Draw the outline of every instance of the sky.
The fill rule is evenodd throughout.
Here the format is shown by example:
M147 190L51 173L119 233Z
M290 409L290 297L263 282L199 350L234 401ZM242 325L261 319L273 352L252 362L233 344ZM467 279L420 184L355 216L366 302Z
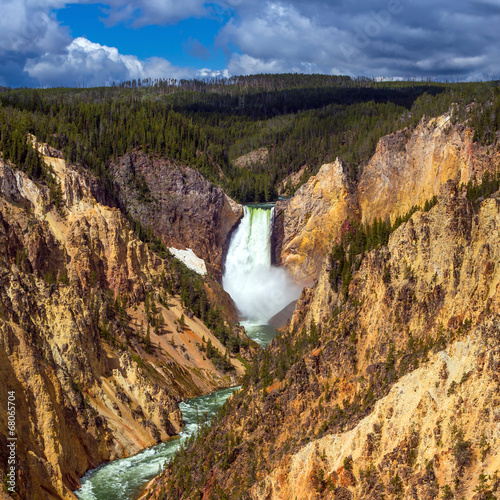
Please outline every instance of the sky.
M16 87L85 86L109 85L127 80L149 78L193 78L286 72L336 74L382 78L430 78L444 80L479 80L500 79L500 0L273 0L127 0L103 0L98 3L91 0L0 0L0 85Z

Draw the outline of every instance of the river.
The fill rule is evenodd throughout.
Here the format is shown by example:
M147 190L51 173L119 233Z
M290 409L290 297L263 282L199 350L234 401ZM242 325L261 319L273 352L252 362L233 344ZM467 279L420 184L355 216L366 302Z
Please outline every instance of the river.
M154 477L163 469L165 462L172 458L178 449L181 443L197 432L199 426L203 421L205 416L209 419L213 418L224 403L238 388L229 388L220 390L210 394L187 400L179 405L186 425L183 429L179 437L145 450L135 456L116 460L88 472L82 479L82 488L75 493L80 500L132 500L138 497L147 482Z
M299 296L301 290L291 282L284 270L271 265L271 235L273 219L273 205L268 206L245 206L243 219L232 237L228 251L223 282L224 289L231 295L239 310L248 336L265 348L277 334L274 328L267 323L269 319ZM182 442L197 432L200 423L206 418L212 419L224 403L238 388L229 388L182 402L179 406L186 424L179 437L145 450L133 457L116 460L88 472L82 479L82 488L75 493L80 500L133 500L137 498L148 481L161 472L166 461L172 458Z

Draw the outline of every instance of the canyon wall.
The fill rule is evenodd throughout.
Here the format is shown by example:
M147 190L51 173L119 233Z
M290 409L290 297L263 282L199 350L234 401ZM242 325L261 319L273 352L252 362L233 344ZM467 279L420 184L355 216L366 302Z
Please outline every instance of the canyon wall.
M340 228L345 220L355 212L355 201L348 182L344 164L338 159L335 163L323 165L316 176L311 177L308 182L298 189L294 197L284 202L278 202L275 209L275 217L276 223L273 236L273 248L274 262L286 268L295 281L306 283L316 277L331 243L337 236Z
M362 258L350 281L347 296L336 292L329 281L330 267L325 263L316 287L304 291L289 330L275 340L251 372L251 380L234 396L217 424L203 436L203 450L195 444L179 461L151 485L152 498L166 498L160 493L167 483L173 499L199 495L207 498L223 494L230 498L289 499L441 498L491 498L500 486L497 473L499 426L500 299L498 285L500 281L500 199L494 195L474 205L452 180L441 186L436 205L427 212L418 212L391 234L388 245L373 249Z
M15 391L17 444L18 498L75 498L71 491L79 486L79 477L102 462L133 454L178 433L182 425L178 403L184 399L236 384L245 371L243 365L184 304L189 297L180 298L181 288L189 285L190 293L205 294L208 304L231 307L221 287L211 279L198 277L168 255L162 258L136 236L120 210L101 203L107 199L97 180L80 169L66 164L60 155L40 144L45 160L51 167L59 191L34 182L23 173L0 160L0 393L2 401L6 401L8 391ZM0 414L0 462L4 471L7 463L7 415L3 410ZM248 340L237 328L228 334L241 344L240 356L252 356ZM209 340L229 366L207 358L202 348Z
M223 260L229 244L230 235L243 214L242 207L227 196L221 188L210 183L198 172L188 167L174 164L164 159L153 158L138 152L132 152L120 158L118 164L114 166L114 180L119 189L118 196L128 213L143 225L144 229L150 228L167 246L180 249L191 248L198 257L206 261L208 271L220 280L222 275Z
M383 138L356 182L349 180L341 160L325 166L287 201L277 205L274 241L274 261L287 267L297 281L316 279L313 286L304 288L287 331L277 337L251 368L242 390L233 396L218 422L203 435L203 447L196 441L181 458L150 485L150 498L211 498L296 499L467 498L495 498L500 488L498 473L500 321L500 199L498 191L473 199L464 184L497 170L500 158L498 145L483 147L472 142L473 131L450 121L450 114L436 119L422 121L413 132L403 131ZM415 205L421 207L388 236L388 242L371 245L372 250L357 249L340 288L333 272L341 259L327 256L342 232L354 243L359 225L406 215ZM350 246L345 243L345 260Z
M274 245L275 262L283 264L297 282L311 282L319 276L324 257L340 233L343 222L348 218L352 221L371 224L377 218L394 220L397 216L404 215L415 205L423 208L424 204L438 194L440 187L451 178L460 185L482 177L485 171L494 172L500 160L499 149L480 146L473 142L473 131L462 125L452 123L452 111L438 118L424 119L413 131L405 130L383 137L378 143L375 153L362 169L357 181L348 182L341 160L321 167L317 175L310 178L289 201L278 203L277 212L281 220L281 226L277 228Z
M250 498L286 499L292 494L297 499L330 498L377 498L381 496L432 499L447 491L461 498L484 498L477 492L492 493L499 487L497 476L499 428L497 414L500 410L498 367L500 352L498 321L500 317L498 230L500 219L500 200L496 197L485 199L477 211L452 180L441 187L437 205L428 212L418 212L391 235L388 246L367 254L350 285L347 303L332 290L329 280L329 269L326 264L315 288L304 293L294 318L294 331L299 331L303 324L318 325L321 331L319 345L294 367L286 380L299 379L286 387L278 386L274 405L278 407L288 398L296 399L285 419L293 437L295 428L309 429L306 442L290 454L286 453L275 468L251 488ZM272 417L262 417L268 427ZM301 442L300 436L295 432L294 442Z

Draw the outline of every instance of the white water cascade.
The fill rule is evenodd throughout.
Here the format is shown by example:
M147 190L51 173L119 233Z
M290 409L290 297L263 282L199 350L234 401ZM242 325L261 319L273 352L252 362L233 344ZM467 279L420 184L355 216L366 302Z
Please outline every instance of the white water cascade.
M232 297L244 318L248 320L243 323L249 335L263 347L267 346L276 333L273 327L266 324L268 320L300 295L300 288L292 283L284 269L271 266L271 237L273 218L273 210L255 207L244 207L244 217L232 237L227 257L223 284L225 289ZM117 460L88 472L82 479L82 488L75 493L78 499L85 500L130 500L138 497L147 482L156 475L166 461L172 458L183 441L199 430L199 414L215 415L222 404L237 388L233 388L220 391L184 402L179 405L184 419L187 424L179 439L166 442L146 450L133 457Z
M228 251L223 279L223 287L231 295L243 318L257 324L265 324L276 314L300 296L300 288L292 283L285 270L271 265L271 237L274 209L269 209L245 206L243 218L232 237Z

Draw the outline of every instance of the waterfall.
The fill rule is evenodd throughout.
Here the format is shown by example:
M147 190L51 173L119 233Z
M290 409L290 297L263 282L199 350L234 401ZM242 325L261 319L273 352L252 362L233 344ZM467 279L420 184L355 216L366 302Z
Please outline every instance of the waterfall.
M243 218L231 239L226 260L223 281L223 288L230 294L243 318L259 324L266 324L269 319L300 296L300 288L292 283L285 270L271 265L271 237L274 209L268 209L245 206Z

